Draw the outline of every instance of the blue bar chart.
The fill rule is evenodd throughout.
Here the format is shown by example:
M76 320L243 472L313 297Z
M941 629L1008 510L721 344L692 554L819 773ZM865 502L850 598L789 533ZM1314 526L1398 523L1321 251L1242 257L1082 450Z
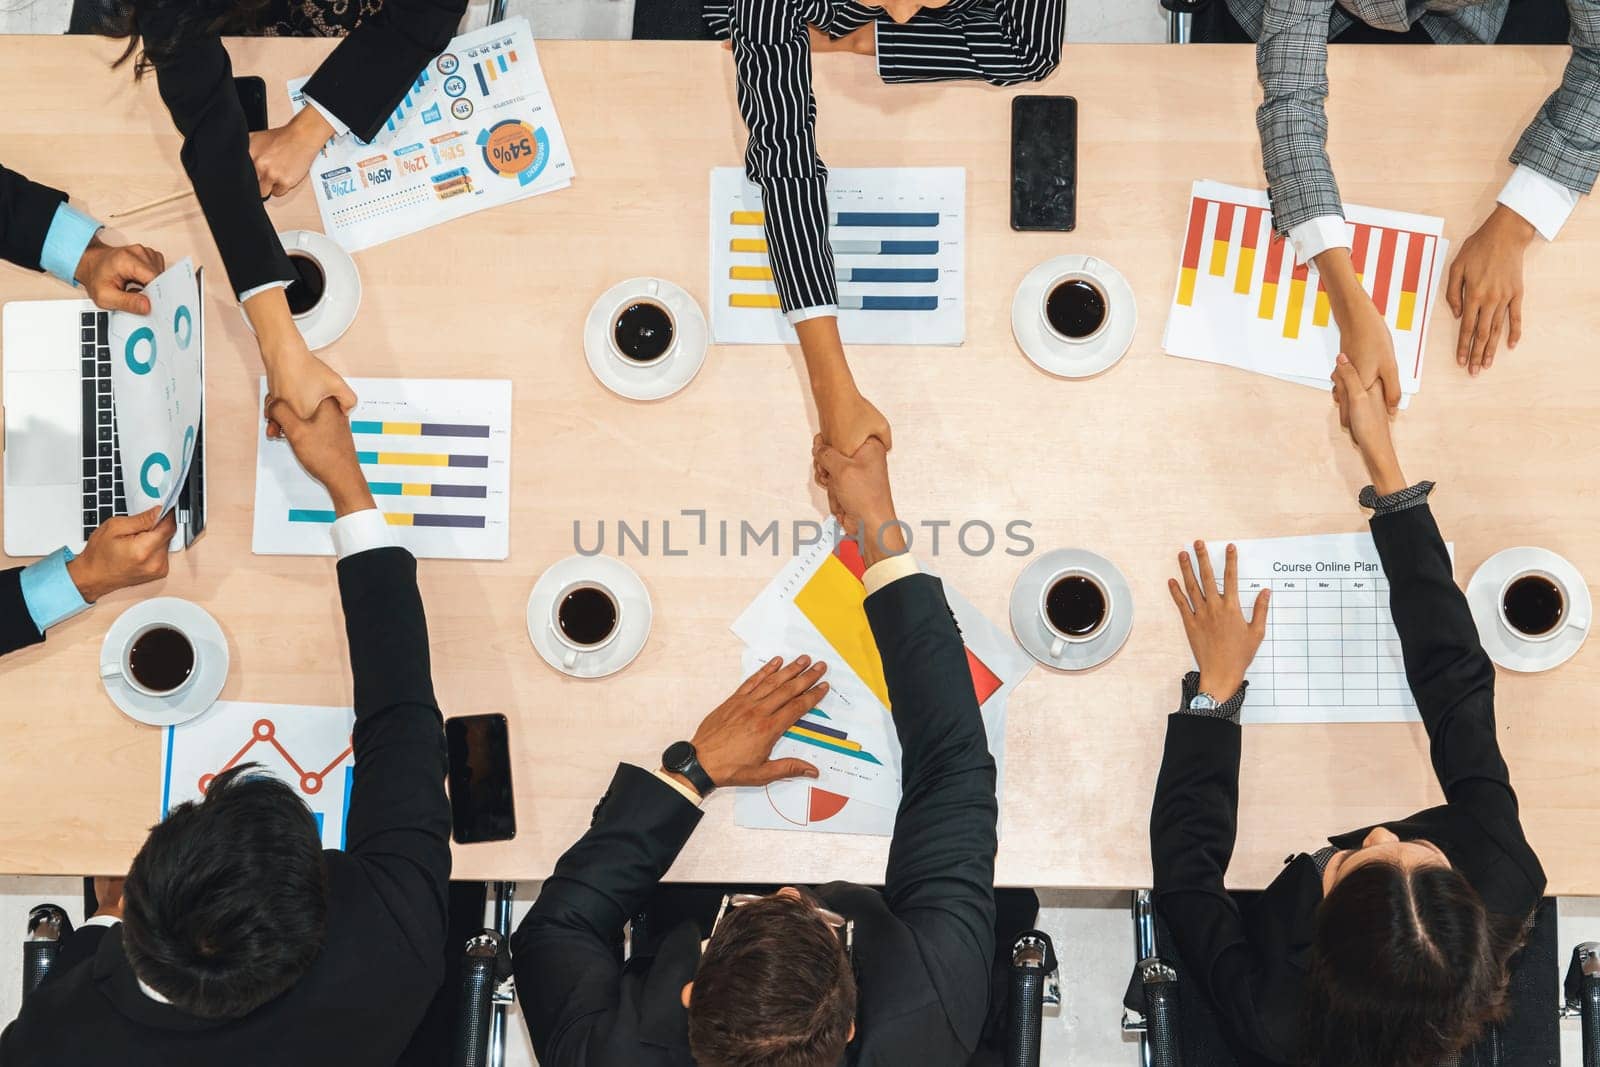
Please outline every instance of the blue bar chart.
M847 343L958 345L964 338L964 269L965 171L960 168L840 168L829 173L829 244L833 254L841 337ZM793 343L796 337L783 312L769 251L761 190L737 168L717 168L711 175L712 330L718 343Z

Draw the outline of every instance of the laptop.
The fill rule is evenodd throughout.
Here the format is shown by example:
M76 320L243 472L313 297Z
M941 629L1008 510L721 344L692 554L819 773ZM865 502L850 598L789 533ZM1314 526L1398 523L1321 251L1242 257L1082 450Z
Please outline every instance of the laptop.
M109 517L128 514L112 375L111 342L113 318L126 313L102 311L86 300L13 301L4 305L0 336L0 361L3 365L3 548L8 556L43 556L65 546L79 553L93 530ZM192 545L205 529L205 421L202 413L189 469L176 506L177 530L170 546L175 552ZM202 394L204 378L203 300L196 321ZM203 276L196 270L196 283L203 294Z

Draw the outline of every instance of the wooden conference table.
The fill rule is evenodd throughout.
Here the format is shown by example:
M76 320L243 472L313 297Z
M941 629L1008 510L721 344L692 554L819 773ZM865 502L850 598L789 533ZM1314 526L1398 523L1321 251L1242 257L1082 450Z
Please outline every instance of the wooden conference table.
M821 149L833 166L960 165L968 169L967 343L959 348L855 348L851 359L863 389L893 421L895 495L905 520L1030 520L1038 547L1083 546L1113 557L1133 582L1138 622L1118 657L1082 676L1035 669L1010 701L998 879L1007 884L1125 887L1149 884L1147 821L1166 720L1190 657L1163 583L1185 538L1246 538L1360 530L1362 469L1323 394L1160 353L1193 178L1264 186L1253 116L1258 94L1249 48L1071 46L1051 81L1016 91L1075 94L1081 105L1080 227L1071 235L1017 234L1008 229L1009 92L972 84L884 86L859 56L824 56L817 62ZM447 714L503 712L511 716L519 827L514 842L456 848L458 877L539 879L583 829L618 759L650 765L737 684L740 645L727 626L781 565L764 551L720 559L712 546L681 557L629 557L655 601L655 627L639 660L605 682L575 682L548 668L528 643L523 610L536 575L573 550L573 524L661 522L694 507L736 526L818 517L822 500L808 482L812 420L797 348L714 348L696 382L666 403L627 403L601 388L582 359L582 327L591 301L619 279L650 273L677 281L707 305L707 170L740 162L744 139L729 56L713 44L543 42L538 46L578 170L571 190L483 213L358 254L365 297L356 326L325 355L347 375L505 377L515 379L513 546L508 562L423 562L437 694ZM194 599L220 619L233 655L224 698L341 705L351 694L332 559L251 555L257 359L199 211L190 200L134 217L125 235L209 266L210 531L158 587L118 594L0 665L0 872L121 872L157 815L160 738L115 711L95 678L104 631L135 598L161 593ZM1495 550L1524 543L1547 546L1600 577L1600 497L1592 481L1600 445L1600 376L1595 370L1600 212L1583 203L1558 241L1528 253L1524 342L1475 382L1453 364L1454 322L1443 309L1432 330L1423 392L1395 428L1406 473L1440 483L1433 503L1464 581ZM1347 200L1442 215L1457 247L1493 205L1515 137L1561 77L1566 48L1346 48L1333 49L1332 149ZM101 216L186 186L174 130L151 80L108 69L120 45L98 39L0 38L0 148L5 164L58 187ZM1258 887L1320 837L1439 802L1420 725L1259 727L1246 731L1235 886ZM1498 726L1531 838L1558 893L1600 893L1599 641L1577 657L1553 673L1499 677ZM1140 327L1128 358L1100 379L1067 383L1039 373L1015 348L1008 320L1014 288L1034 264L1061 252L1090 252L1119 266L1138 293ZM888 840L737 829L730 795L715 796L672 877L808 881L880 878ZM267 77L274 124L288 119L284 81L314 68L330 41L233 42L234 70ZM1001 626L1022 559L952 553L947 535L937 568ZM309 186L270 206L278 228L321 228ZM0 272L4 299L64 297L50 278Z

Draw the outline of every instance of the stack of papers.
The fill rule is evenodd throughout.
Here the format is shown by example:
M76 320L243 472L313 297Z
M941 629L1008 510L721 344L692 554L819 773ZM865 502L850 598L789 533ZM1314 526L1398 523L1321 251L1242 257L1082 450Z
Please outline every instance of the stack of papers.
M803 654L828 663L829 691L818 707L785 733L773 750L772 759L800 758L818 767L821 777L780 782L764 788L740 789L734 807L738 825L756 828L890 835L900 795L901 752L891 715L882 663L865 614L864 564L854 541L842 541L839 525L831 520L824 528L821 542L796 555L736 620L732 629L745 643L742 670L745 677L776 655L788 660ZM969 665L988 738L1003 783L1004 716L1009 695L1034 662L1006 635L947 584L944 590L966 641Z
M1316 267L1297 263L1292 245L1274 233L1268 193L1199 180L1194 185L1181 263L1163 345L1167 354L1232 366L1328 391L1341 337ZM1441 218L1349 205L1345 208L1353 264L1360 281L1387 322L1393 337L1405 407L1419 389L1427 334L1449 252Z
M575 172L526 18L516 18L456 37L424 70L374 140L364 143L348 132L331 140L312 167L311 179L326 233L348 251L362 250L473 212L567 187ZM306 105L303 77L287 83L291 102L296 112Z

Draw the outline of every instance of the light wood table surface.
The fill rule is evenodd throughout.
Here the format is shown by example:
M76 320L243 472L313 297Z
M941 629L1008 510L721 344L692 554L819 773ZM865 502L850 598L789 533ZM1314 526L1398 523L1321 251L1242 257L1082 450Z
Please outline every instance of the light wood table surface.
M1160 353L1193 178L1263 187L1253 113L1258 97L1250 48L1070 45L1053 79L1015 91L1075 94L1081 105L1080 227L1071 235L1017 234L1008 229L1009 92L974 84L884 86L859 56L818 60L819 143L832 166L959 165L967 168L967 343L959 348L854 348L851 360L863 389L893 421L895 498L905 520L1028 520L1039 549L1082 546L1114 558L1134 585L1136 628L1116 659L1082 676L1035 669L1010 701L998 879L1005 884L1123 887L1149 884L1147 818L1166 722L1190 657L1163 583L1185 538L1248 538L1363 530L1361 466L1321 393ZM511 717L520 830L515 842L457 848L459 878L541 878L582 831L619 758L649 766L738 683L740 645L727 626L781 565L768 554L661 556L660 523L702 507L713 524L818 518L822 500L808 482L812 417L798 349L716 347L690 388L662 404L626 403L598 385L582 358L582 323L595 296L624 277L659 274L708 299L707 171L741 162L744 139L729 56L713 44L544 42L538 47L577 165L572 189L470 217L358 254L366 294L357 324L325 355L347 375L509 377L515 380L513 541L508 562L422 562L437 692L447 714L505 712ZM157 814L160 738L115 711L96 681L97 648L109 624L138 597L161 593L195 599L222 622L233 657L224 699L339 704L351 697L332 559L251 555L257 356L192 200L130 219L125 234L209 267L210 532L159 587L118 594L0 665L0 871L78 873L123 871ZM1596 368L1600 209L1582 203L1558 242L1529 251L1524 342L1478 381L1456 368L1447 309L1434 321L1422 392L1395 430L1406 474L1439 482L1433 503L1464 582L1485 558L1508 545L1543 544L1600 576L1600 375ZM1348 201L1442 215L1457 248L1492 206L1517 135L1561 76L1566 48L1334 48L1331 151ZM0 150L7 165L71 192L76 203L102 215L185 187L176 135L154 87L108 67L117 44L89 39L0 38ZM1439 802L1420 725L1254 727L1245 734L1240 830L1231 883L1256 888L1321 837ZM1600 641L1546 675L1499 677L1498 728L1530 836L1558 893L1600 893ZM651 522L653 555L629 557L655 602L655 627L639 660L606 682L572 682L540 661L524 630L525 601L538 573L573 550L574 525ZM1139 301L1139 330L1127 359L1097 380L1052 380L1022 358L1008 328L1013 290L1034 264L1067 251L1104 256L1130 279ZM672 877L806 881L880 878L888 839L748 831L733 826L732 796L716 795ZM233 42L235 72L265 75L275 124L289 117L284 81L312 70L330 42ZM952 552L948 536L934 565L1000 626L1021 559ZM278 228L321 228L312 193L304 186L270 208ZM70 296L51 279L2 270L4 299Z

